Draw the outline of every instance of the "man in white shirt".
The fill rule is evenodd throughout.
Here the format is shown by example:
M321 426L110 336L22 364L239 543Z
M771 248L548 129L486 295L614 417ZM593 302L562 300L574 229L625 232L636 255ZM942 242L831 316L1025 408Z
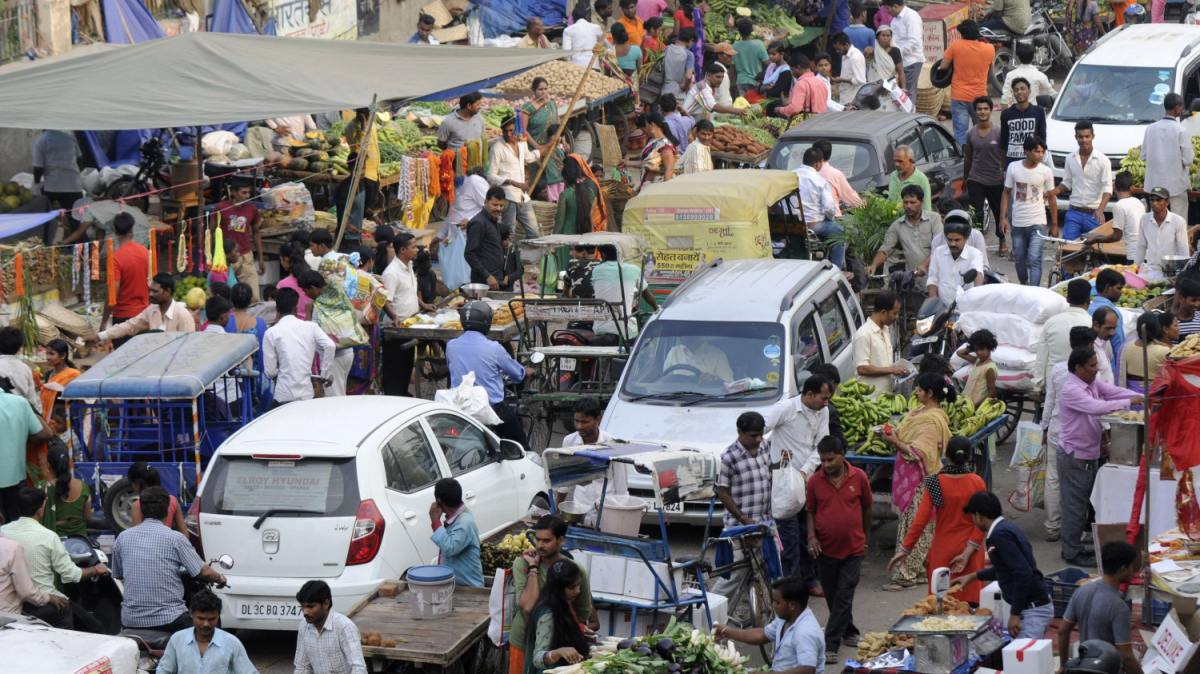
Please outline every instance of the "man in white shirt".
M696 82L689 90L684 100L682 110L688 115L698 120L707 118L713 112L742 115L746 112L718 102L716 92L726 79L726 72L724 67L718 63L709 63L705 68L705 77Z
M803 384L801 394L775 403L765 416L765 433L772 433L770 445L770 458L773 469L786 458L792 470L798 471L806 484L820 466L820 457L817 451L817 444L829 434L829 412L827 406L836 389L833 383L822 375L811 375ZM785 576L800 576L810 589L817 584L816 562L808 552L807 540L812 532L808 532L803 509L792 518L775 518L782 544L782 556Z
M1034 372L1034 390L1042 395L1046 391L1051 370L1055 364L1067 361L1072 350L1070 340L1071 329L1075 327L1092 327L1092 318L1087 311L1091 301L1092 284L1085 279L1077 278L1068 283L1066 298L1069 306L1067 310L1050 317L1043 325L1042 336L1037 351L1037 357Z
M867 80L866 62L864 54L851 44L849 36L843 32L839 32L831 38L832 49L842 57L841 76L832 78L831 82L840 85L840 101L843 106L851 103Z
M24 346L24 337L20 328L14 325L10 325L0 329L0 377L7 378L13 387L11 393L25 398L38 415L42 415L43 411L40 396L33 376L31 367L17 355Z
M838 206L834 218L840 218L842 214L841 209L841 203L851 208L859 208L863 202L859 195L849 183L843 172L833 165L831 161L832 153L832 143L827 139L818 139L813 142L813 146L822 152L823 161L818 172L829 183Z
M1011 231L1017 273L1020 284L1036 286L1041 284L1043 238L1045 234L1047 208L1042 201L1048 201L1050 218L1050 236L1058 237L1058 215L1053 172L1043 161L1045 150L1045 140L1036 136L1028 136L1024 141L1025 159L1008 165L1002 198L1001 219L1001 231Z
M838 206L830 184L819 173L824 161L824 156L821 150L813 146L804 151L803 165L793 171L798 175L799 197L803 217L809 230L813 231L822 240L841 232L841 227L835 221ZM830 252L830 260L835 267L842 268L845 252L845 245L839 245Z
M1180 122L1183 112L1183 97L1177 93L1168 93L1164 101L1165 117L1146 127L1140 156L1145 163L1145 176L1144 185L1147 192L1156 187L1164 187L1170 195L1170 211L1184 218L1188 218L1188 206L1187 191L1190 187L1188 168L1193 161L1194 153L1190 135Z
M320 377L328 384L335 356L335 344L314 322L300 320L295 316L300 295L292 288L281 288L276 295L276 307L279 317L275 325L268 329L263 339L264 373L275 382L275 393L270 409L298 400L308 400L314 397L311 375L313 359L320 354Z
M1128 171L1121 171L1114 176L1113 185L1113 193L1116 200L1112 202L1112 232L1103 236L1095 234L1088 238L1091 243L1111 243L1123 240L1127 256L1131 256L1140 236L1140 221L1146 213L1145 205L1139 198L1132 196L1133 177Z
M311 115L298 115L271 119L267 121L268 126L274 130L276 134L272 141L277 151L287 152L289 147L288 140L302 141L307 131L317 130L317 126Z
M967 287L983 284L983 264L982 257L977 250L966 245L968 235L972 228L969 217L960 211L948 214L945 223L944 231L946 243L932 250L927 289L929 296L941 298L948 306L955 301L961 286L966 284L962 275L971 270L977 271L976 277Z
M437 252L440 244L450 244L463 234L460 230L466 227L470 220L483 209L489 185L486 178L476 174L472 174L465 177L461 186L456 186L454 192L454 201L447 216L443 221L434 240L430 246L431 252Z
M530 196L525 169L526 164L536 163L541 156L537 149L530 150L526 141L518 140L515 134L516 116L512 115L504 119L501 123L503 137L501 141L493 144L487 178L490 185L503 187L506 197L506 203L501 220L510 232L516 232L515 223L519 220L523 229L523 238L527 239L536 238L540 235Z
M1073 241L1079 239L1080 235L1101 226L1101 220L1112 193L1112 177L1111 162L1108 157L1093 150L1094 133L1092 121L1080 121L1075 124L1075 136L1079 149L1067 157L1062 181L1054 191L1056 196L1069 193L1069 207L1064 219L1063 238Z
M592 51L604 38L604 28L590 21L591 15L591 8L590 3L583 1L576 4L573 14L573 24L564 29L562 36L562 46L564 51L576 52L571 56L571 61L577 65L587 67L592 60ZM592 68L599 70L598 62Z
M1152 211L1142 216L1139 226L1139 238L1130 257L1136 264L1147 264L1161 272L1163 256L1189 256L1187 224L1184 218L1170 210L1171 200L1167 188L1159 186L1147 191L1147 200Z
M852 352L858 380L863 383L875 386L875 393L892 392L894 388L893 376L905 376L909 372L907 367L896 364L889 328L898 320L900 308L900 299L893 291L886 291L877 295L874 301L874 311L865 323L856 331L852 340Z
M561 447L565 448L578 446L600 444L605 445L616 441L613 436L599 428L602 415L602 407L597 399L589 397L579 398L573 406L573 416L576 432L569 434L562 440ZM589 483L556 490L559 501L569 500L588 508L583 525L594 527L599 513L600 498L604 493L604 479L598 479ZM628 496L626 464L615 462L611 462L609 482L606 498L613 496ZM565 498L569 493L571 498Z
M1115 309L1105 306L1098 306L1092 315L1093 322L1091 327L1096 331L1097 337L1093 344L1097 357L1098 368L1097 373L1097 379L1115 386L1115 377L1112 363L1114 356L1112 346L1112 340L1118 326L1118 316Z
M972 227L967 239L967 246L974 249L980 253L983 266L986 270L990 268L986 239L983 234L979 230ZM943 232L937 232L934 236L931 242L931 254L934 249L947 243L945 233ZM951 211L945 215L948 216L956 211Z
M669 351L663 365L664 372L677 365L685 365L701 372L700 380L710 382L731 382L735 378L726 353L703 338L695 335L680 336L679 343Z
M382 275L384 286L387 292L387 303L383 308L394 325L399 325L405 320L417 314L421 308L416 278L411 265L418 255L418 247L415 238L406 231L393 236L391 258ZM405 337L389 339L385 336L382 346L382 383L384 395L410 397L409 387L416 348L403 348L408 341Z
M621 262L616 245L606 244L598 247L602 262L592 269L594 298L613 304L617 318L626 317L624 329L619 329L617 322L610 320L594 322L593 330L598 339L593 341L594 346L612 346L620 344L620 338L628 338L630 346L638 333L637 319L632 315L637 308L637 302L641 280L641 270L636 266ZM652 310L657 310L657 301L648 287L640 291L641 297L651 306Z
M906 87L910 100L916 102L918 82L925 59L923 48L923 22L919 14L914 10L905 6L905 0L883 0L883 9L894 17L891 24L893 35L893 44L901 51Z
M1024 79L1030 84L1030 97L1033 101L1040 95L1056 96L1057 92L1053 87L1048 78L1044 73L1031 64L1034 56L1032 43L1018 42L1015 52L1016 57L1020 64L1006 75L1002 90L1001 106L1007 106L1013 103L1012 83L1016 78Z

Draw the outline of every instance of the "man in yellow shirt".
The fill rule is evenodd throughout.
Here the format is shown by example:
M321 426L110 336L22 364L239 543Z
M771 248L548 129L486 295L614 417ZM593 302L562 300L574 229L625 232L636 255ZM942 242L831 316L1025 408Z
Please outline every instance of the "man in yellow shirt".
M372 126L370 137L365 144L363 139L371 111L367 108L360 108L355 111L355 119L348 124L345 131L345 139L352 152L349 163L352 167L359 157L365 157L365 164L359 189L352 204L347 205L352 180L344 180L339 183L334 200L337 207L339 225L345 224L345 233L343 237L344 247L355 248L361 243L361 228L364 217L374 218L379 194L379 178L380 156L377 133L378 123ZM342 218L348 207L350 211L348 222Z

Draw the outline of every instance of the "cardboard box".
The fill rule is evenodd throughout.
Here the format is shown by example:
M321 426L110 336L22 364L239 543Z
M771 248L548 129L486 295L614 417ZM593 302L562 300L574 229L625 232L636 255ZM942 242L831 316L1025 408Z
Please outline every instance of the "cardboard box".
M1003 649L1003 671L1007 674L1054 674L1053 641L1048 639L1016 639Z
M1189 597L1177 597L1163 622L1155 633L1151 645L1159 654L1158 668L1165 673L1194 674L1200 673L1200 658L1194 657L1200 646L1200 618L1196 614L1196 599Z
M980 607L991 610L995 620L998 620L1002 625L1006 625L1010 616L1011 606L1003 600L1000 588L997 581L993 581L984 588L980 593Z
M626 565L624 592L625 596L648 601L656 601L655 590L659 590L657 600L661 601L666 598L666 592L657 584L657 580L662 580L669 590L671 586L671 578L667 564L659 562L652 562L648 565L638 559L629 559ZM674 591L681 591L683 576L682 569L676 569L674 575Z
M570 553L574 560L583 566L590 580L592 574L591 566L593 553L581 550L571 550Z
M600 554L592 554L591 558L589 578L591 589L594 593L600 593L620 595L624 595L627 560L622 557Z

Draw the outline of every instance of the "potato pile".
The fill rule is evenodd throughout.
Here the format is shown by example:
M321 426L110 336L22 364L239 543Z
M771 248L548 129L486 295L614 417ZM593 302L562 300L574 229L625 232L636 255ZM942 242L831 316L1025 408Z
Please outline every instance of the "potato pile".
M360 644L369 646L391 648L395 648L397 644L397 640L382 637L379 631L369 631L360 635Z
M573 95L586 68L567 61L553 61L534 68L504 81L495 87L499 91L509 93L529 93L533 80L538 77L544 77L548 81L551 95L569 98ZM581 95L584 99L595 100L617 92L628 86L623 82L594 71L586 79Z
M865 663L876 658L885 653L898 648L914 649L914 637L910 635L893 635L888 632L869 632L861 637L858 645L858 649L855 660L861 663Z
M716 128L716 129L710 150L745 156L754 156L771 149L757 140L748 133L731 125L723 125Z

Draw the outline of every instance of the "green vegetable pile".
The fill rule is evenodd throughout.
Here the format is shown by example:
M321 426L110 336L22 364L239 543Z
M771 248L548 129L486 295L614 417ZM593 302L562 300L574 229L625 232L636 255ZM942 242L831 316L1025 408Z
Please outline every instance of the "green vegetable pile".
M734 674L745 671L744 664L748 658L741 656L732 644L721 646L710 636L672 618L662 634L648 636L638 639L622 639L618 637L607 637L590 651L591 658L578 664L547 670L545 674Z
M486 125L495 129L499 129L502 121L507 117L515 114L513 108L507 105L499 105L494 107L490 110L484 113L484 120Z
M379 129L378 134L380 145L381 162L386 163L399 161L409 150L416 148L422 149L436 147L436 136L425 136L417 124L406 119L396 119L388 122Z
M340 121L334 123L325 133L326 138L331 140L337 138L342 138L345 136L345 132L348 122L344 121Z
M446 102L432 102L418 101L410 104L410 108L425 110L434 115L449 115L452 111L450 104Z
M183 301L188 292L194 288L207 289L207 283L205 279L193 276L187 276L176 283L173 298L177 301Z

